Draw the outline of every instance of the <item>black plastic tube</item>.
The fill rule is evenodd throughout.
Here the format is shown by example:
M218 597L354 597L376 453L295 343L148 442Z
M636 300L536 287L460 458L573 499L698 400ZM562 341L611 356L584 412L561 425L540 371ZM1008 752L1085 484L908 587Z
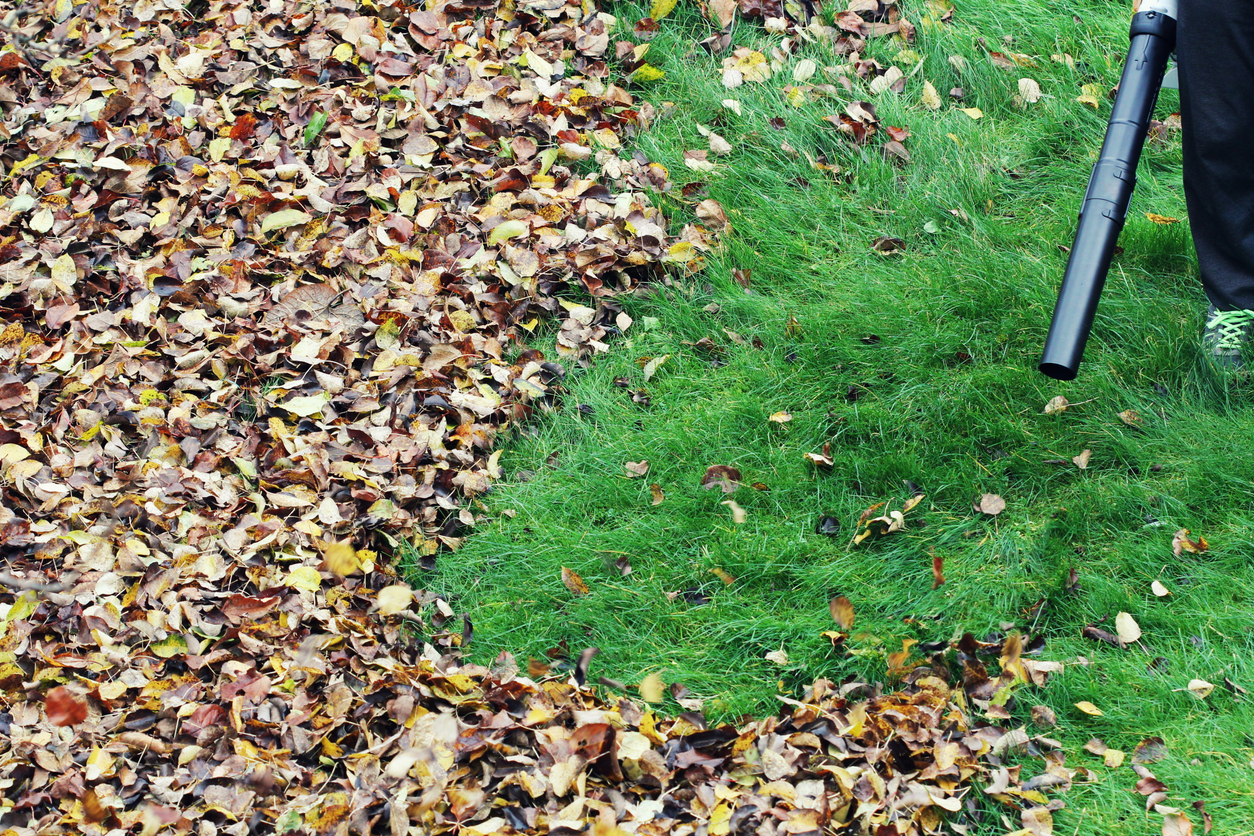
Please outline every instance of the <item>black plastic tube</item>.
M1075 379L1122 226L1136 181L1135 174L1147 134L1149 123L1169 58L1175 44L1176 20L1160 12L1150 11L1133 16L1130 47L1099 159L1094 167L1082 205L1076 233L1039 368L1043 374L1062 381Z

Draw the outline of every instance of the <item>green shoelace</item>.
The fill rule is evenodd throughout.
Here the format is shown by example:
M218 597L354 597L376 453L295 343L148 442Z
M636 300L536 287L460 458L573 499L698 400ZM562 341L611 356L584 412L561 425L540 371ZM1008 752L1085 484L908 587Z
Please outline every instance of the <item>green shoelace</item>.
M1214 348L1219 351L1236 351L1240 350L1248 337L1248 330L1254 323L1254 311L1243 309L1242 310L1218 311L1212 315L1206 327L1218 338Z

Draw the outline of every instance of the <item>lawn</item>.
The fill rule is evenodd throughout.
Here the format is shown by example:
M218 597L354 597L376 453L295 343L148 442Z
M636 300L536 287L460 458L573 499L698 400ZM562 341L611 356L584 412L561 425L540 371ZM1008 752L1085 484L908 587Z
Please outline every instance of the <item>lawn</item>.
M1163 817L1146 809L1130 761L1114 769L1082 748L1092 737L1128 754L1146 737L1163 737L1168 755L1152 767L1176 808L1203 801L1220 834L1254 833L1254 710L1243 689L1253 689L1254 469L1244 448L1254 431L1249 381L1217 375L1198 353L1204 310L1186 223L1157 224L1146 213L1184 219L1178 131L1147 145L1129 218L1078 381L1058 384L1036 371L1082 192L1100 143L1126 45L1126 3L963 0L949 22L938 22L948 3L901 2L918 39L870 38L863 58L904 71L905 90L873 92L864 78L839 87L830 41L800 44L766 81L723 86L723 59L696 45L713 30L685 3L662 21L644 59L666 76L631 87L659 116L621 151L665 164L675 187L654 197L679 231L706 197L721 203L731 227L701 269L622 300L632 323L589 368L569 367L561 405L518 428L500 459L507 476L483 501L489 518L454 552L410 573L416 585L445 596L475 624L467 655L483 663L505 650L538 660L597 646L592 675L634 686L650 674L685 686L715 720L770 713L816 678L888 678L888 654L959 636L1018 632L1044 641L1038 655L1067 665L1045 688L1020 690L1006 708L1017 725L1039 704L1054 711L1069 763L1094 772L1065 795L1058 833L1157 833ZM880 130L861 147L824 119L857 100L874 103ZM897 511L918 492L924 495L899 532L854 542L864 510ZM785 36L739 19L731 42L770 55ZM1143 636L1122 648L1083 636L1086 625L1115 633L1118 613L1130 614ZM703 126L731 145L705 172L685 166L684 151L711 148ZM708 466L735 466L743 483L732 493L700 487ZM632 30L649 8L617 3L618 39L644 43ZM830 600L847 596L856 618L837 648ZM882 152L887 126L908 128L908 162ZM1206 551L1172 553L1179 529L1208 543ZM995 516L973 507L987 493L1005 499ZM1156 117L1167 122L1179 99L1165 90ZM1039 84L1040 100L1022 101L1020 78ZM536 334L533 346L554 355L553 334ZM938 110L924 103L925 81L940 93ZM807 58L816 75L793 80ZM1045 411L1059 395L1071 405ZM643 477L624 466L645 461Z

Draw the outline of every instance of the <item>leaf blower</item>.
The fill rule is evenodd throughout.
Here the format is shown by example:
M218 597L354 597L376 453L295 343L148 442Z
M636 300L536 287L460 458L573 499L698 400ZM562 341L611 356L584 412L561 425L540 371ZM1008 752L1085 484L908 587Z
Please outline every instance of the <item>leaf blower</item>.
M1077 375L1078 369L1135 184L1135 171L1147 136L1150 119L1176 39L1177 0L1144 0L1133 18L1130 33L1130 47L1099 158L1094 167L1081 208L1079 222L1039 368L1045 375L1060 380L1073 380Z

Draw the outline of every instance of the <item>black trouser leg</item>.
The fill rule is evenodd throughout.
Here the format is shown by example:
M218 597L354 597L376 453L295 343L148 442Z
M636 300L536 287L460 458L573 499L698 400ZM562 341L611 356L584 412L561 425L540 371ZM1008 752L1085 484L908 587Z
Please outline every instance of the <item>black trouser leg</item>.
M1254 308L1254 0L1180 0L1177 50L1182 105L1184 184L1189 217L1204 289L1211 302L1222 310Z

